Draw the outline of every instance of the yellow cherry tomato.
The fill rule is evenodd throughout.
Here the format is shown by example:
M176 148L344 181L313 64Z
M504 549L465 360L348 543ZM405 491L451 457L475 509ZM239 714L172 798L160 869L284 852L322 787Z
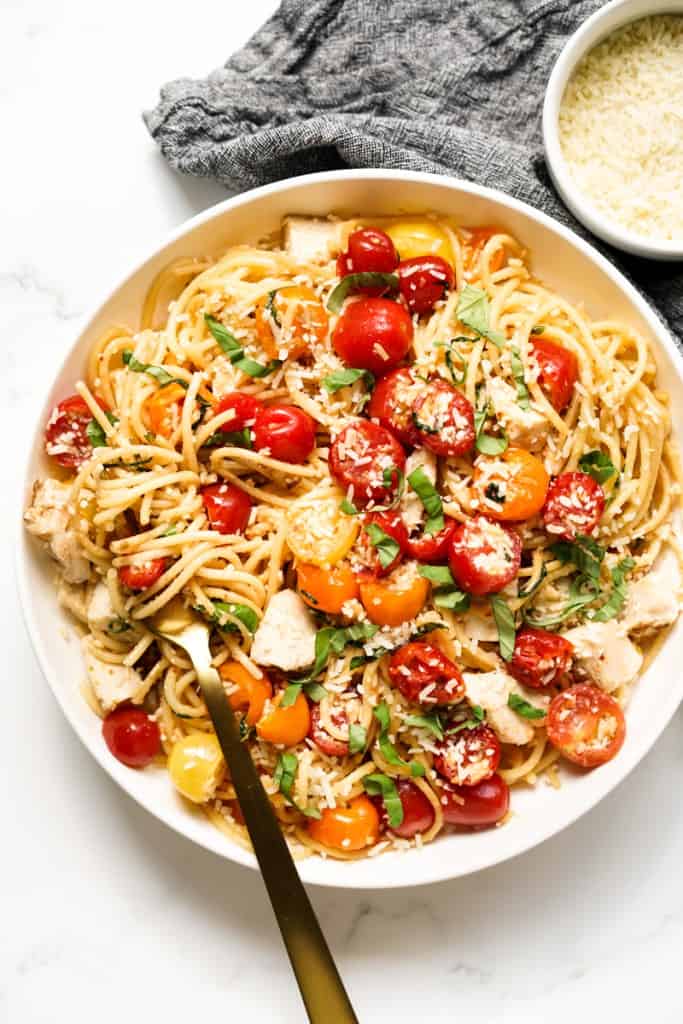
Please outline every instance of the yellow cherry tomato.
M292 502L286 513L287 545L299 561L319 566L331 566L342 560L352 547L358 532L358 524L353 517L344 515L339 507L344 495L337 489L323 492L311 492Z
M185 396L185 391L182 386L176 383L171 383L159 389L146 399L143 404L143 414L152 432L165 437L170 437L179 424L182 407Z
M549 476L541 459L522 448L510 447L501 455L494 458L478 459L473 478L473 486L479 500L480 508L488 517L501 521L521 521L531 518L539 512L543 506L549 484Z
M437 222L426 218L409 218L398 220L384 228L386 232L394 243L401 259L410 259L425 255L438 255L454 266L454 257L449 236L444 229L439 226Z
M401 581L400 577L395 583L391 578L372 580L360 583L360 594L362 603L371 622L381 626L397 626L415 617L423 608L429 592L429 582L422 577L417 576L409 580Z
M263 349L270 358L278 358L281 350L285 349L289 357L295 359L309 353L313 342L322 342L326 338L328 329L328 317L324 307L313 290L308 286L294 285L278 289L258 301L255 311L256 331Z
M284 708L280 706L281 694L274 701L275 708L259 722L256 727L257 733L261 739L274 744L281 744L287 746L293 746L302 741L308 733L310 724L310 714L307 698L300 692L294 703Z
M238 661L229 661L222 664L219 669L219 673L223 679L237 688L231 692L228 698L231 705L234 709L247 709L246 719L247 725L255 725L262 716L265 703L272 695L272 687L269 680L265 675L260 678L254 676Z
M338 806L333 809L328 807L322 811L320 819L310 819L307 826L309 833L314 840L325 846L343 851L358 851L375 844L379 837L379 815L373 803L365 796L359 796L349 802L348 806Z
M345 603L358 597L359 591L358 583L349 564L339 564L331 569L325 569L310 563L298 563L297 568L298 588L302 598L311 608L331 614L340 614Z
M203 803L212 798L226 771L225 761L217 738L213 733L196 732L188 735L175 743L168 760L168 771L175 786L182 795L196 803Z

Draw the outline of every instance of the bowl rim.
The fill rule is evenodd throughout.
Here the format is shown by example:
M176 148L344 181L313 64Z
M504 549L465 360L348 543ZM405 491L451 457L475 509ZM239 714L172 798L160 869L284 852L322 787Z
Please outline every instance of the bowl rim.
M551 178L562 200L579 221L594 234L614 247L637 256L662 261L675 261L683 259L683 239L671 241L652 239L639 235L603 214L574 182L562 152L559 137L559 113L566 85L578 64L587 53L611 34L628 24L651 15L664 14L683 14L683 0L611 0L585 20L567 40L560 51L547 82L542 112L542 134L546 161Z
M102 290L101 297L91 308L73 342L64 353L57 376L80 341L91 329L103 307L161 251L193 230L241 206L293 188L335 181L385 180L405 184L430 184L489 200L540 223L546 229L561 236L612 280L647 323L658 345L665 350L680 381L683 385L683 359L664 321L632 283L597 250L568 227L525 202L498 190L453 177L425 172L372 169L348 169L287 178L234 196L209 207L164 235L163 239L110 287ZM378 873L377 879L357 878L344 872L345 863L329 858L324 863L335 865L329 876L319 877L307 867L320 861L313 857L297 863L304 883L328 888L370 890L414 887L463 877L515 858L569 827L621 783L652 747L673 716L683 698L683 688L672 687L658 705L659 715L641 730L637 747L622 751L607 773L592 777L597 780L579 805L530 829L512 851L501 845L477 866L458 871L458 862L443 860L426 872L407 878ZM43 417L36 421L35 431L23 440L24 471L15 536L15 568L22 613L31 644L44 677L60 709L80 740L107 775L147 812L190 841L236 864L259 870L254 854L226 838L218 829L208 829L199 836L191 834L176 817L134 790L130 771L106 754L105 746L89 735L67 703L32 609L28 568L36 552L22 525L25 502L32 480L30 469L31 455L42 442ZM42 408L47 409L51 394L47 393Z

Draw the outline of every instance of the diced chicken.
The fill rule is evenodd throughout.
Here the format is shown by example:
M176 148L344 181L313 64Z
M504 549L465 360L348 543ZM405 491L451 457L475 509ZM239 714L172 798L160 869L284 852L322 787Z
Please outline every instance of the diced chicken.
M626 632L645 632L669 625L676 620L681 610L680 592L681 588L681 573L676 558L671 554L658 560L647 575L630 584L625 604L620 619Z
M629 639L624 624L614 620L602 623L587 623L569 630L562 635L574 645L574 664L580 673L584 673L593 682L605 691L610 692L633 681L641 668L643 656Z
M477 646L483 642L496 642L498 639L498 631L492 616L485 617L474 612L469 612L465 617L462 623L464 633L470 646Z
M534 728L545 723L544 718L530 720L522 717L508 705L509 695L514 692L533 706L546 711L550 701L549 697L537 693L519 685L510 675L501 668L487 673L463 673L468 701L483 708L488 722L501 742L524 746L534 739Z
M427 449L416 449L407 458L405 468L405 475L406 479L420 466L429 480L435 486L437 477L437 460L435 455ZM401 513L409 532L415 529L422 521L424 517L424 507L419 497L407 484L401 502Z
M255 635L250 655L258 664L277 667L284 671L296 671L310 666L315 661L315 648L316 628L312 617L303 601L295 591L288 589L276 593L271 599Z
M510 443L533 451L539 450L545 444L550 424L542 414L532 408L525 410L519 406L515 390L506 382L500 378L490 378L487 384L488 394L491 400L497 418L507 433Z
M81 549L76 532L72 529L62 533L55 534L49 544L50 550L61 566L64 578L67 582L78 583L87 581L90 574L90 564Z
M81 549L75 531L68 529L70 514L68 509L72 489L70 484L48 478L43 481L37 481L34 487L31 504L24 514L24 521L28 531L47 543L51 554L60 563L65 580L70 583L79 583L88 580L90 572L90 564Z
M294 216L285 217L283 231L285 248L290 256L298 263L312 263L327 262L342 249L344 222L323 219Z
M140 702L144 697L142 677L132 668L124 665L108 663L97 656L90 638L86 637L83 642L84 657L89 680L97 697L105 712L110 710L119 704L129 700Z
M61 606L65 608L81 622L86 623L88 619L86 595L86 588L82 585L74 585L61 581L58 590L58 600Z
M95 587L89 600L87 612L88 623L91 629L98 629L104 631L107 629L111 621L117 618L117 614L112 604L108 586L103 582L98 582Z

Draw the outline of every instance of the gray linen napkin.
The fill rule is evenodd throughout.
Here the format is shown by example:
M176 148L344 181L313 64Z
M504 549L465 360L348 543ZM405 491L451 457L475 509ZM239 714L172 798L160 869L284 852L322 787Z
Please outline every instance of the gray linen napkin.
M233 189L245 189L288 176L344 167L387 167L451 174L502 190L528 202L587 235L561 203L546 173L539 127L544 90L553 62L568 35L600 5L596 0L286 0L246 46L204 80L179 79L164 86L158 106L143 117L166 159L179 171L217 179ZM645 262L608 251L655 303L676 334L683 336L683 265Z

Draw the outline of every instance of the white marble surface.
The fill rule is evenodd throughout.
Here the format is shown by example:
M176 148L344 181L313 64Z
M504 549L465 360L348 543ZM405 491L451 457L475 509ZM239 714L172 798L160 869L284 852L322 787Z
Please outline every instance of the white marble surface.
M155 1019L176 1024L212 1019L297 1022L305 1018L258 876L193 847L133 805L95 765L67 726L39 673L16 604L11 544L5 544L0 578L6 670L0 770L2 896L0 902L0 1021L4 1024L117 1024ZM37 400L90 305L164 231L223 196L218 186L180 178L167 169L147 136L138 114L169 76L202 74L240 44L275 6L272 0L192 4L169 0L121 0L105 7L88 0L3 0L0 4L0 110L3 200L0 204L0 298L3 363L2 382L6 485L1 508L4 537L15 531L21 451ZM578 825L522 858L473 878L416 890L358 894L314 889L313 900L363 1022L467 1021L471 1024L572 1024L605 1020L681 1022L683 1009L679 962L683 939L683 814L679 795L683 770L683 719L679 714L638 771Z

